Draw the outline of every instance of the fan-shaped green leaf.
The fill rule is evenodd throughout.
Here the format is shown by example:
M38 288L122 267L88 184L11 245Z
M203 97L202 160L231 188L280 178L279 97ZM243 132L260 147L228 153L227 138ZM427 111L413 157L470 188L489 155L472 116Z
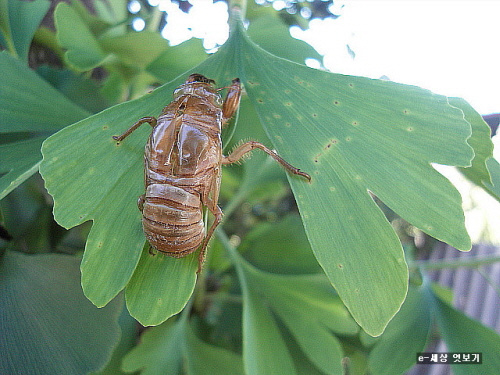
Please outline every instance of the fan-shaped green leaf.
M112 123L128 125L127 115L131 118L131 114L117 106L73 125L56 134L47 140L44 146L47 163L40 169L48 190L55 196L54 217L62 226L69 228L91 219L95 220L87 241L85 254L82 263L82 285L87 296L98 306L103 306L119 292L127 284L137 264L144 241L140 223L140 213L137 208L135 200L142 190L141 152L143 141L139 137L119 146L111 137L119 132L108 129ZM135 109L140 110L140 103ZM138 181L131 184L127 181ZM117 153L122 155L112 157Z
M251 22L248 29L248 33L252 40L265 50L277 56L299 63L303 64L307 58L313 58L321 60L321 57L313 47L305 42L294 38L290 34L289 27L281 20L277 12L273 12L270 14L262 15Z
M132 66L145 67L157 58L161 53L169 48L168 42L158 33L146 30L141 32L135 32L127 33L123 35L107 37L103 37L99 39L99 44L106 52L115 54L117 56L125 63L129 64Z
M45 137L38 137L22 141L9 143L0 145L0 200L14 189L37 171L41 159L40 148Z
M153 61L147 66L146 71L150 73L163 82L168 82L184 72L187 66L193 66L199 64L208 57L205 51L201 40L196 38L192 38L176 46L170 47L162 53Z
M97 309L82 295L78 270L79 258L58 254L36 255L27 255L15 252L6 252L0 264L0 351L5 354L0 357L0 374L80 374L98 370L106 364L120 336L120 330L117 322L119 314L123 307L123 299L119 298L103 309Z
M354 335L359 331L359 327L351 317L325 276L320 273L305 275L280 275L259 270L244 260L223 234L219 232L219 236L236 265L243 295L243 348L245 367L248 373L280 373L280 366L288 369L287 373L296 371L295 363L289 360L291 353L282 331L277 324L276 317L279 317L307 357L322 373L337 374L342 371L341 361L343 354L339 341L332 333L336 332L345 335ZM270 249L274 245L266 246L267 239L263 238L255 244L264 252ZM273 347L274 351L268 350L274 354L278 353L276 358L268 353L265 347Z
M122 367L125 372L131 372L140 371L142 375L156 375L165 374L174 375L181 374L182 356L182 346L184 331L184 325L183 321L172 319L159 326L149 329L142 334L140 343L124 357Z
M185 356L187 364L187 372L191 374L204 375L211 375L215 374L224 375L243 375L243 364L241 356L227 350L207 344L198 338L194 333L190 325L187 325L185 332Z
M15 132L54 132L69 124L88 116L89 112L82 109L70 101L30 69L4 51L0 53L0 70L3 74L0 89L0 133Z
M151 256L148 243L146 245L140 261L126 290L127 305L131 314L144 326L157 325L181 311L187 302L193 291L196 279L195 272L198 266L198 258L196 253L192 254L173 262L163 255Z
M312 180L310 185L297 178L290 178L309 239L317 258L353 315L366 331L377 335L398 309L406 294L407 270L399 240L368 193L372 192L401 216L426 232L463 250L470 249L470 240L465 229L460 195L450 182L432 168L430 162L468 166L474 154L467 141L471 133L470 126L463 118L462 112L450 106L446 98L416 87L389 82L316 71L269 55L241 36L233 49L239 51L239 74L270 138L279 153L292 164L311 174Z
M467 143L471 130L461 111L449 105L446 98L416 87L358 77L351 77L314 70L273 56L255 46L245 35L242 26L237 25L226 45L194 70L216 80L221 87L235 77L241 79L270 138L278 152L292 164L311 174L311 184L295 176L290 179L314 253L357 322L371 335L378 335L398 310L406 295L408 274L402 250L396 235L370 195L369 190L404 218L428 233L461 249L469 249L470 241L464 227L460 196L451 183L432 168L430 163L468 166L474 154ZM114 107L65 129L45 142L43 148L44 160L41 169L49 191L55 198L55 217L64 226L69 227L90 219L94 220L82 266L84 288L90 299L102 306L126 285L139 259L143 242L138 211L133 200L142 192L142 152L149 130L144 127L117 146L111 137L122 132L142 116L158 114L167 103L173 89L184 80L184 76L137 100ZM177 262L177 259L166 258L165 262Z
M100 86L95 80L76 73L70 70L58 69L45 65L37 68L36 72L45 80L49 83L67 98L84 109L91 113L95 113L103 110L110 105L108 101L99 91Z
M490 137L491 130L487 123L483 120L482 116L473 109L464 99L458 98L450 98L450 104L462 110L465 118L471 125L472 132L471 136L468 140L468 142L474 150L475 155L470 167L459 169L475 183L480 185L484 182L491 183L490 176L486 164L486 160L492 156L493 152L493 144Z
M75 9L66 3L59 3L55 11L54 15L57 32L57 37L61 45L67 50L65 56L67 63L75 69L81 71L87 71L99 65L106 58L106 54L102 49L89 27Z
M292 375L296 373L292 358L288 350L285 342L280 332L275 320L262 297L256 290L249 285L250 280L245 280L242 287L244 300L243 305L243 356L245 373L249 375L270 374L268 375L288 374Z
M299 215L291 214L276 223L263 223L248 233L239 248L247 260L258 268L265 271L283 274L303 274L321 272L321 269L313 255L302 225Z
M391 321L388 325L385 331L379 338L369 355L369 365L371 370L374 375L399 375L405 372L415 364L415 353L424 351L425 346L430 332L431 324L431 309L428 301L422 288L418 288L410 284L410 286L407 297L400 310Z
M285 324L309 359L313 363L326 374L337 374L341 372L341 361L343 354L339 341L331 332L335 332L345 335L352 335L358 333L359 327L353 320L323 275L319 274L315 275L285 276L259 272L253 285L257 285L263 296L274 312Z
M45 0L26 1L12 0L2 0L0 7L0 43L5 49L10 50L11 54L16 55L27 64L28 56L28 52L33 36L35 32L50 6L50 2Z
M40 146L45 136L16 141L21 138L15 133L27 132L34 133L51 132L89 115L87 112L71 102L65 97L18 60L5 52L0 52L0 70L3 74L2 84L0 88L0 133L11 133L12 142L8 142L9 137L4 134L0 147L0 200L39 169L37 165L41 162Z
M495 198L500 201L500 165L498 161L492 157L487 160L486 163L491 176L492 182L491 184L486 182L484 184L484 189L490 193Z
M207 374L234 375L243 374L243 369L241 357L224 349L207 344L198 338L187 321L182 316L179 320L172 319L156 327L149 329L142 335L141 343L128 353L124 359L123 366L124 371L139 371L143 375L183 374L182 368L186 368L188 373L200 375Z
M127 375L122 370L122 361L125 355L137 345L137 321L133 318L130 315L126 309L122 309L122 312L118 320L121 332L120 340L118 344L115 348L110 359L106 365L105 368L96 372L89 373L88 375Z
M475 111L466 101L460 98L451 98L450 103L454 106L461 109L464 113L465 119L472 125L472 133L471 137L468 141L470 145L474 148L475 155L470 167L463 168L459 168L460 172L468 179L488 192L497 199L500 200L500 190L499 183L492 183L492 179L497 181L499 177L498 170L495 166L496 160L492 158L493 150L493 144L491 140L491 130L480 114Z

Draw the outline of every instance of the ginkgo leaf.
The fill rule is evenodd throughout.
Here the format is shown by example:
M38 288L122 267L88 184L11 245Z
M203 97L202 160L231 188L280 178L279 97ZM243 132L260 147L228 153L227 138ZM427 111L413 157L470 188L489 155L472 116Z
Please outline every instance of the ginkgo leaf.
M369 334L378 335L398 309L406 295L407 269L401 247L393 230L370 196L369 190L405 219L429 234L463 250L470 249L470 240L465 229L460 195L448 180L431 167L431 163L469 166L474 154L467 141L471 133L470 124L464 120L462 112L448 104L447 98L417 87L390 82L321 72L274 57L254 45L242 34L238 40L233 34L232 42L239 44L226 51L238 50L238 72L269 136L278 152L292 164L311 174L313 181L309 184L295 177L289 178L315 255L356 320Z
M498 200L500 200L500 187L498 183L500 176L497 165L499 163L492 157L493 151L493 144L490 140L491 130L480 114L475 111L464 99L458 98L450 98L450 103L454 106L461 109L464 113L465 119L472 125L472 133L471 137L468 141L474 149L475 155L470 167L465 167L459 168L459 171L468 179L485 190Z
M38 166L42 159L40 148L42 142L50 133L89 115L89 113L73 103L20 61L4 51L0 53L0 70L4 74L0 88L0 133L3 133L0 145L0 200L38 170ZM29 137L22 133L30 133Z
M289 177L313 252L356 321L370 334L379 335L406 298L408 273L403 252L397 236L370 194L374 194L402 217L429 234L463 250L470 249L470 240L465 229L460 195L447 179L432 168L431 163L469 166L474 153L467 142L472 130L460 110L449 105L446 98L417 87L314 70L276 57L260 49L247 38L242 25L236 22L228 41L218 52L191 71L217 80L219 86L228 85L235 76L240 78L274 147L289 162L312 176L312 182L296 176ZM144 241L135 200L143 191L142 170L143 146L150 130L144 126L119 145L110 137L121 133L142 116L157 115L168 102L173 89L186 79L186 74L139 99L113 107L67 128L48 139L43 146L44 160L40 170L55 201L54 215L61 225L70 227L87 220L94 220L82 265L82 281L88 297L100 306L104 305L128 283L138 263ZM159 294L159 287L153 287L144 293ZM192 289L184 284L185 301ZM172 258L165 258L164 262L177 262Z
M60 3L56 8L54 15L57 31L57 37L61 45L66 49L65 58L68 64L78 71L84 71L89 70L97 66L104 61L107 55L100 45L95 36L90 29L89 26L75 8L66 3Z
M146 245L139 263L126 290L127 306L132 316L145 326L157 325L182 310L194 288L196 277L193 271L198 265L198 259L197 254L191 254L174 262L168 261L167 257L160 255L154 257L149 254L149 246ZM153 289L157 293L147 293Z
M282 336L271 312L267 307L264 301L254 288L249 287L245 282L243 289L243 354L245 373L249 375L268 374L272 375L277 374L296 374L296 372L292 357Z
M486 162L488 169L490 172L492 180L492 183L485 182L483 188L500 202L500 163L494 158L489 158Z
M99 39L99 43L102 49L109 53L112 53L119 57L123 62L132 66L144 67L148 65L158 57L161 53L169 48L168 42L158 33L146 30L145 31L132 33L127 33L123 35L107 37L103 37Z
M4 74L0 88L0 133L19 132L41 133L54 132L69 124L70 124L91 114L73 103L33 71L4 51L0 53L0 69Z
M196 64L200 63L208 57L203 47L202 41L196 38L192 38L178 45L168 48L146 67L146 71L154 76L162 82L168 82L184 72L186 68L186 63L185 58L189 55L189 60L192 64Z
M307 58L313 58L321 60L321 55L309 44L301 40L293 38L290 34L289 28L280 18L278 12L273 12L255 18L249 25L248 34L254 42L267 51L275 55L286 59L292 61L300 63L304 63Z
M184 347L188 373L203 375L210 375L214 374L227 375L240 375L244 374L243 369L243 364L241 356L222 348L213 346L199 339L195 334L191 326L186 323Z
M341 370L341 361L343 354L339 340L331 332L335 332L346 335L356 334L359 328L350 316L338 297L322 274L308 275L278 275L258 271L247 266L249 270L250 282L247 288L256 288L267 307L261 306L259 308L271 308L275 315L280 317L310 361L327 374L338 374ZM260 328L254 327L249 330L248 335L254 335ZM251 360L256 354L247 356L247 360Z
M415 364L415 359L413 355L408 355L411 353L423 352L431 329L432 320L431 315L431 309L425 294L425 287L410 285L407 298L399 311L387 327L384 333L379 339L369 354L369 365L373 374L402 374Z
M140 371L147 375L166 374L176 375L181 373L182 359L182 344L184 333L184 322L172 319L163 324L148 330L141 335L141 343L135 347L124 357L122 367L125 372L133 372Z
M123 369L128 372L137 371L145 375L160 375L164 374L175 375L184 373L183 368L190 374L207 374L234 375L243 374L243 368L240 356L222 348L216 347L204 342L197 337L188 321L182 316L178 319L172 319L156 327L151 328L142 335L140 343L125 356L123 363Z
M9 193L37 171L41 158L39 149L45 137L37 137L31 139L0 145L0 199L2 199Z
M6 374L82 374L98 370L104 367L120 337L120 329L117 322L120 312L123 308L123 298L117 298L104 309L98 309L85 298L82 292L78 272L79 258L61 254L29 255L17 252L7 251L2 257L0 264L0 327L2 334L0 338L0 351L5 354L0 357L0 373Z
M27 64L28 58L28 52L33 36L35 32L50 6L50 2L45 0L26 1L12 0L2 0L0 3L0 43L5 49L9 50L12 55L16 55Z

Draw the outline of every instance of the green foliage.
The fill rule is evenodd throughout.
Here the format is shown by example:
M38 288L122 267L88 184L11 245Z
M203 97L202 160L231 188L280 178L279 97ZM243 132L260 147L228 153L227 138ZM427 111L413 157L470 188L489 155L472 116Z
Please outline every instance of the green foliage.
M332 334L334 332L341 335L355 335L359 328L347 311L322 274L306 275L282 275L265 273L240 260L241 279L243 291L244 318L243 335L249 339L245 343L243 353L248 372L257 374L269 371L269 363L276 367L276 374L282 369L290 369L287 373L295 373L292 359L283 340L274 317L278 317L290 332L304 353L316 367L326 374L336 374L341 372L341 360L343 356L339 340ZM308 306L308 313L304 315L303 306ZM279 361L277 352L281 353Z
M400 240L380 207L381 201L402 218L424 232L465 251L470 248L458 192L430 163L457 165L469 179L498 198L499 171L485 122L464 100L442 97L417 87L314 70L299 64L307 57L319 57L309 46L292 39L270 8L259 11L249 4L250 26L247 34L236 11L232 16L231 38L209 59L197 39L172 47L152 28L139 32L129 30L122 1L96 2L97 15L90 14L80 2L60 3L55 12L56 32L37 28L47 8L43 0L22 4L16 0L0 1L0 43L7 50L0 53L0 67L5 76L0 89L0 190L2 223L15 238L8 246L0 241L0 247L36 253L60 251L81 254L81 282L85 296L104 310L92 310L74 283L78 255L24 255L7 250L0 267L0 305L18 304L1 319L5 331L20 324L25 314L39 313L41 323L34 337L29 324L23 334L1 341L0 345L18 348L26 340L34 349L22 358L22 373L30 373L35 366L67 366L74 372L112 373L137 371L144 374L341 374L344 368L342 357L349 356L351 373L399 374L414 365L414 353L423 350L435 320L450 348L470 352L468 337L489 357L498 352L499 336L450 307L427 283L417 287L409 274ZM226 216L209 248L204 272L197 276L197 253L178 259L148 253L135 200L143 191L143 147L150 130L145 125L118 145L113 139L142 116L156 116L169 101L173 90L192 72L203 73L223 87L239 76L246 91L236 120L223 133L225 153L242 139L255 139L273 146L287 161L312 175L312 182L285 174L270 158L258 152L242 165L224 169L220 203ZM64 69L40 66L35 73L26 66L28 46L32 37L61 57ZM36 187L36 179L18 187L39 169L54 201L53 213L60 229L48 214L47 196ZM118 346L117 328L120 291L124 290L127 310L121 317L122 338ZM136 346L130 315L147 328ZM106 72L98 83L89 77L92 70ZM43 340L46 321L56 329ZM289 183L301 214L289 213L294 201ZM68 347L60 347L70 334L74 340ZM3 357L2 370L14 365ZM144 96L145 91L158 84L166 83ZM52 367L49 372L70 372ZM77 330L84 325L91 333ZM84 252L79 244L86 239Z
M484 138L489 137L491 131L489 127L479 114L464 100L459 98L450 98L450 103L463 111L465 118L471 125L472 129L472 133L471 137L468 141L474 149L475 155L470 167L463 168L459 168L462 174L473 183L481 187L497 200L500 200L500 186L499 175L500 167L498 161L491 157L493 152L493 144L490 142L483 142Z
M170 258L162 256L152 257L149 253L149 246L145 245L141 258L133 274L126 291L127 305L131 314L142 324L146 326L159 324L180 311L187 302L193 291L196 280L195 271L198 266L197 254L192 254L183 258L178 262L169 262ZM85 283L90 286L92 282ZM87 270L82 268L82 272Z
M172 319L157 327L152 328L144 334L142 342L124 358L123 369L128 372L139 371L143 374L183 374L183 366L188 373L210 375L215 373L239 375L244 373L241 358L232 352L205 343L196 336L184 315L181 319Z
M369 355L369 365L373 374L402 374L414 364L415 358L406 354L411 353L423 352L431 331L432 323L435 322L449 352L480 352L483 356L483 365L475 366L452 365L453 373L458 375L465 374L496 374L500 366L498 355L500 348L500 336L491 329L468 317L453 307L449 300L451 296L450 291L427 282L418 287L412 285L409 290L408 297L399 312L389 324L385 332L375 344ZM394 358L401 358L396 362Z
M438 326L449 352L465 352L470 351L470 348L474 348L474 352L482 353L483 357L483 365L472 368L465 368L459 365L452 365L453 372L457 375L488 374L496 374L500 368L500 359L498 355L500 348L500 338L498 334L490 328L486 327L457 310L447 301L442 298L438 286L433 289L428 289L429 298L432 303Z
M120 335L117 319L123 306L122 299L118 298L103 309L98 309L85 298L81 290L78 272L79 259L71 256L58 254L28 255L17 252L6 252L0 265L0 327L2 334L0 341L0 349L3 354L0 359L0 372L4 374L79 374L102 369L107 362Z
M66 61L69 65L77 70L85 71L93 68L101 64L106 56L105 52L100 46L89 27L81 17L76 10L66 3L62 3L57 8L55 15L55 20L58 33L58 38L60 43L66 50L65 57Z
M37 0L30 2L6 0L0 0L0 45L6 49L14 56L18 57L21 62L27 63L29 46L36 30L45 14L50 6L50 2L45 0Z
M424 351L425 345L430 333L432 318L430 305L426 298L424 288L410 285L407 297L400 310L389 324L384 333L376 343L369 355L369 365L374 374L402 374L413 365L416 359L406 354L415 353ZM394 362L393 358L401 358Z
M248 31L250 38L262 48L268 51L272 51L274 55L284 58L288 60L302 64L306 58L315 58L319 60L321 57L310 45L295 43L297 48L289 48L295 41L290 34L287 26L277 20L277 13L273 12L254 19L250 24ZM269 38L269 35L273 35L273 38Z
M53 132L82 118L86 117L89 113L68 100L59 92L21 62L4 51L0 55L0 69L3 73L0 101L0 133L4 134L0 143L0 200L39 169L38 165L41 160L40 146L47 133Z
M320 72L274 57L259 49L246 38L241 28L236 27L231 38L219 52L194 70L223 82L234 76L241 77L255 110L279 153L287 160L314 176L311 185L298 178L290 178L308 237L317 258L354 317L370 334L378 335L399 308L406 295L407 271L403 253L396 235L366 190L372 191L397 213L420 229L461 249L468 250L470 241L464 227L460 196L450 183L430 166L430 162L467 165L474 154L466 141L470 134L470 125L464 121L461 112L448 105L446 99L421 89L392 83ZM90 219L94 220L82 266L84 289L88 297L101 307L127 284L137 264L142 248L139 215L130 197L141 194L142 148L148 129L142 129L118 147L110 136L119 134L133 122L128 120L159 112L170 92L183 81L181 77L142 98L113 107L63 130L46 141L43 148L44 160L41 171L49 191L55 198L55 217L60 224L68 228ZM192 290L185 288L185 303ZM124 217L124 222L116 222L115 217ZM330 127L327 117L338 127ZM86 199L73 200L75 194ZM164 263L177 261L165 258ZM100 187L98 192L95 188L96 181Z
M0 199L5 196L37 171L41 159L40 150L44 137L33 138L5 144L0 146L0 175ZM17 158L18 155L24 155L20 158Z

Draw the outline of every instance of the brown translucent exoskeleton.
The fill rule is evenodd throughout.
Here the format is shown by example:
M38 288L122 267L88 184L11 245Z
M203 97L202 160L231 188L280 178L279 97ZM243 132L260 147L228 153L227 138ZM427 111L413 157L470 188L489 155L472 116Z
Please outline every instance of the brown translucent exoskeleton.
M165 107L158 118L146 117L140 119L122 135L112 137L119 142L122 141L141 125L148 122L153 128L145 148L145 193L139 197L138 206L143 215L142 222L144 233L151 247L164 254L178 258L186 256L201 247L199 255L198 274L201 270L207 245L215 229L222 220L223 212L217 204L221 178L221 165L237 162L243 155L256 148L261 149L272 157L291 173L310 179L309 175L292 166L273 151L261 143L253 141L243 143L227 156L222 155L221 131L224 124L228 122L238 108L241 94L241 86L238 78L233 80L224 102L219 93L220 89L216 89L214 81L199 74L191 74L185 83L175 90L173 101ZM212 213L215 219L206 234L203 218L203 209L204 205Z

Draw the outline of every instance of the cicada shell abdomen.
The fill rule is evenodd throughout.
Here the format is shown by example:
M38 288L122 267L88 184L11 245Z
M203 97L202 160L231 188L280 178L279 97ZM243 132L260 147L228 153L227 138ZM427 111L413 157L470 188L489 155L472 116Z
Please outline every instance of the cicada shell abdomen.
M149 185L146 190L142 211L143 217L142 221L145 234L151 246L161 252L173 257L182 257L195 251L201 244L205 236L205 228L203 220L201 201L199 195L191 193L179 187L173 185L153 183Z

